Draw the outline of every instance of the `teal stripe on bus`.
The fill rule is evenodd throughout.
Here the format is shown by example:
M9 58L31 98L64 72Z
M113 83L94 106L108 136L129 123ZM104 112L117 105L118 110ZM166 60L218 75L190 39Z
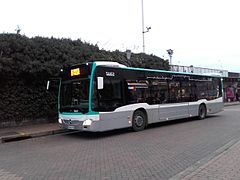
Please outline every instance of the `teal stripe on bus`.
M92 111L92 105L91 107L92 103L92 95L93 81L94 73L97 66L95 62L93 62L92 69L90 77L90 85L89 89L90 87L89 92L89 100L88 109L89 113L96 113Z
M99 112L92 111L90 112L89 112L85 114L78 112L64 112L58 114L62 115L99 115Z

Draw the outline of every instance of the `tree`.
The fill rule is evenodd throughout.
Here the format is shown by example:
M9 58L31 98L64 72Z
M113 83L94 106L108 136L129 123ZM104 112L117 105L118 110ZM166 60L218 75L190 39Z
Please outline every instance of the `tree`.
M95 60L104 60L115 61L127 65L129 64L134 67L142 67L169 70L168 62L154 55L141 54L132 54L130 59L127 63L126 53L118 50L112 51L100 50L98 46L87 43L79 40L48 38L39 37L29 38L20 34L19 30L16 34L0 34L0 118L0 126L20 125L26 122L36 123L36 121L48 119L56 119L57 113L57 103L58 83L56 82L53 86L53 91L49 92L45 91L47 80L51 77L55 77L59 75L61 68L65 68L78 63Z

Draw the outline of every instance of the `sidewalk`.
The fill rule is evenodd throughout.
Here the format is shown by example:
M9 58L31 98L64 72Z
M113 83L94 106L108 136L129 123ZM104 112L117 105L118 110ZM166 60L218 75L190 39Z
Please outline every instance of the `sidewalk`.
M213 153L208 157L206 157L187 169L171 178L170 180L230 180L228 179L235 180L240 180L240 140L238 139L237 139L230 142ZM224 103L224 106L240 105L240 102L226 102L228 103Z
M235 180L239 180L240 178L240 141L239 141L233 145L228 149L227 149L219 154L196 169L189 173L186 172L190 170L186 170L179 175L171 179L190 180L230 180L228 179Z
M25 126L20 127L2 128L0 130L0 143L3 143L12 141L16 141L25 139L38 137L56 134L67 132L67 130L64 130L60 128L58 123L46 123L42 124L38 124Z

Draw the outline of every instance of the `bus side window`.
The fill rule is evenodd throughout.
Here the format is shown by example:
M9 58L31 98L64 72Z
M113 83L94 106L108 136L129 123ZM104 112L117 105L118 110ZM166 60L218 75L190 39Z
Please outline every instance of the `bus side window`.
M181 83L181 94L182 102L186 102L191 101L191 84L190 84L188 79L185 78Z
M208 92L208 86L206 81L198 81L197 84L197 89L198 95L197 93L198 100L207 98L207 92L208 94L207 90Z
M141 103L143 103L147 101L147 97L150 103L150 97L149 92L148 81L144 80L127 80L127 97L126 99L128 104Z
M221 81L219 79L215 78L213 78L213 87L214 97L217 98L222 96L221 85Z
M197 93L198 90L197 89L196 82L194 81L190 81L190 102L193 101L197 101L198 100Z
M167 100L171 103L177 103L181 101L181 95L180 82L176 81L171 81L169 84L169 100Z
M105 79L103 89L99 90L98 91L99 105L99 109L103 111L112 111L116 109L116 108L121 106L122 104L123 106L123 97L122 88L122 84L120 80L111 80Z
M168 85L167 80L163 80L165 79L161 80L158 80L158 92L156 96L154 96L158 98L158 103L162 104L167 102L168 96Z

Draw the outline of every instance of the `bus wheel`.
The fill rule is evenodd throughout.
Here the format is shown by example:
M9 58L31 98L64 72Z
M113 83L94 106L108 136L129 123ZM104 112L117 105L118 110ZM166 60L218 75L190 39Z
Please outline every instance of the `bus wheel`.
M132 127L134 131L140 131L144 130L145 127L147 122L145 113L139 110L138 110L134 112L132 122Z
M202 103L199 107L198 115L198 119L200 119L201 120L206 118L207 111L206 110L206 106L203 104Z

